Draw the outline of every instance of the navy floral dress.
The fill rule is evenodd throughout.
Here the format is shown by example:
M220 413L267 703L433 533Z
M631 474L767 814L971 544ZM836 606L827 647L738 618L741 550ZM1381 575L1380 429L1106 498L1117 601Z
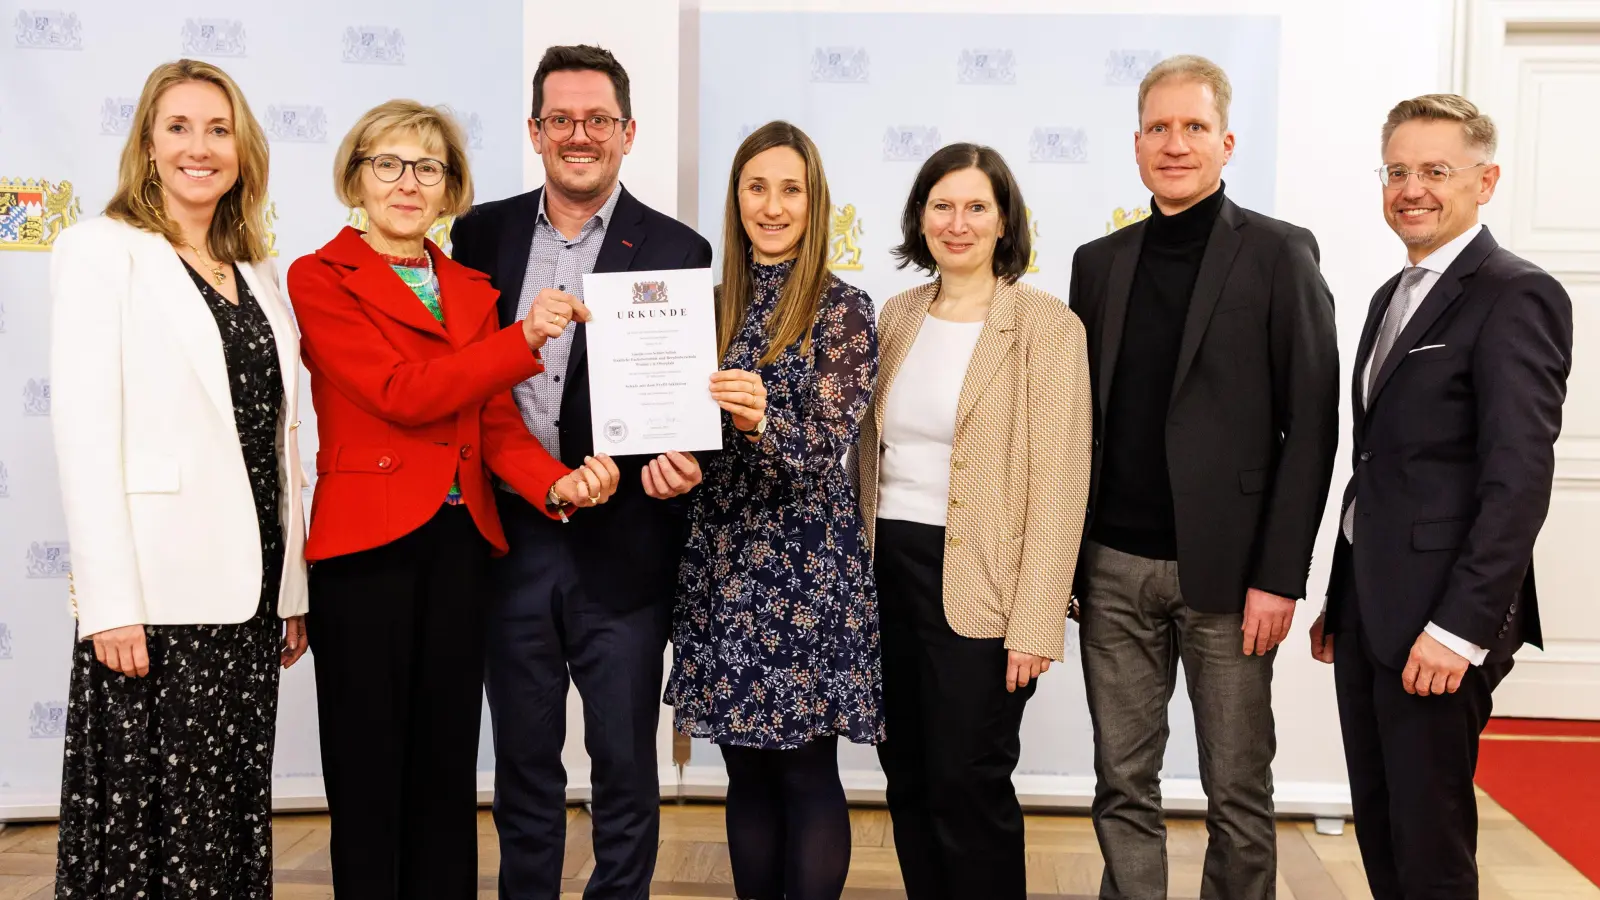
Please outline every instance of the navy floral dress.
M872 302L865 293L830 276L813 335L811 361L793 345L771 364L756 368L766 341L765 327L793 264L753 265L755 292L744 324L723 361L724 367L758 372L768 390L768 426L761 440L751 443L724 414L724 450L709 461L702 486L691 495L689 540L681 565L673 627L674 663L665 694L679 732L731 746L791 750L823 736L840 735L855 743L872 744L883 740L879 615L869 553L864 543L856 491L840 460L857 440L860 418L868 413L877 372L877 343Z

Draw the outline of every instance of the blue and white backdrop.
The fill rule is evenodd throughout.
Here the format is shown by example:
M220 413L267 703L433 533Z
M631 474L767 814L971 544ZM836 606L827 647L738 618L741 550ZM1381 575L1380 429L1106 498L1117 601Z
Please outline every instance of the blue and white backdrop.
M351 216L332 194L333 156L344 133L367 108L396 96L450 105L466 128L480 197L493 200L522 190L521 149L524 142L521 0L470 0L447 5L411 0L375 4L356 0L285 0L269 5L239 0L161 4L92 0L0 0L0 818L53 814L57 802L73 623L65 595L71 556L60 511L50 428L48 264L50 243L62 229L99 213L115 187L117 162L144 79L157 64L187 56L216 63L238 81L271 142L270 225L280 274L294 259L324 244ZM321 792L312 669L303 663L286 673L281 699L275 773L279 795L316 798ZM306 402L305 459L314 459L314 418ZM486 739L482 765L492 770Z

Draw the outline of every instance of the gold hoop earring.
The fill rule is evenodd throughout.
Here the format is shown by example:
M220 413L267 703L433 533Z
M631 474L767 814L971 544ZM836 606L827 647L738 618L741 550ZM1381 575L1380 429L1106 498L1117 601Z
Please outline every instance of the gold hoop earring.
M158 219L163 217L162 210L149 196L150 188L154 186L158 194L162 189L162 185L152 157L148 162L147 176L142 184L132 191L134 201L150 215Z

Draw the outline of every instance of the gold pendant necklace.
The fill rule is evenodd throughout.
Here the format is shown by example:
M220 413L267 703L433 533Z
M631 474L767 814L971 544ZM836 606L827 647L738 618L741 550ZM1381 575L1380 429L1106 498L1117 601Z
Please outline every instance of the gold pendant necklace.
M198 249L191 243L186 242L186 246L188 246L202 265L210 270L217 285L221 286L226 279L226 272L220 264L215 264L208 262L206 257L202 255Z

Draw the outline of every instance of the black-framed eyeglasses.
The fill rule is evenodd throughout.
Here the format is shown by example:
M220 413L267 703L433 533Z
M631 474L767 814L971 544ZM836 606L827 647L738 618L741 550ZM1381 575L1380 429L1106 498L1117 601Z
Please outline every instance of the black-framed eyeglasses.
M392 183L401 179L407 167L411 168L418 183L424 186L432 186L440 183L448 171L448 165L436 159L426 158L415 160L406 160L391 154L363 157L358 161L370 164L375 175L381 182Z
M631 120L626 117L614 117L596 113L581 120L584 132L589 139L598 142L604 142L610 139L619 125ZM566 141L573 136L580 121L564 115L553 115L533 120L547 136L556 141Z
M1424 186L1436 187L1447 183L1454 172L1486 166L1485 161L1471 165L1451 168L1440 164L1424 167L1418 170L1411 170L1401 165L1390 165L1380 166L1375 170L1379 177L1380 183L1389 188L1403 188L1414 174Z

